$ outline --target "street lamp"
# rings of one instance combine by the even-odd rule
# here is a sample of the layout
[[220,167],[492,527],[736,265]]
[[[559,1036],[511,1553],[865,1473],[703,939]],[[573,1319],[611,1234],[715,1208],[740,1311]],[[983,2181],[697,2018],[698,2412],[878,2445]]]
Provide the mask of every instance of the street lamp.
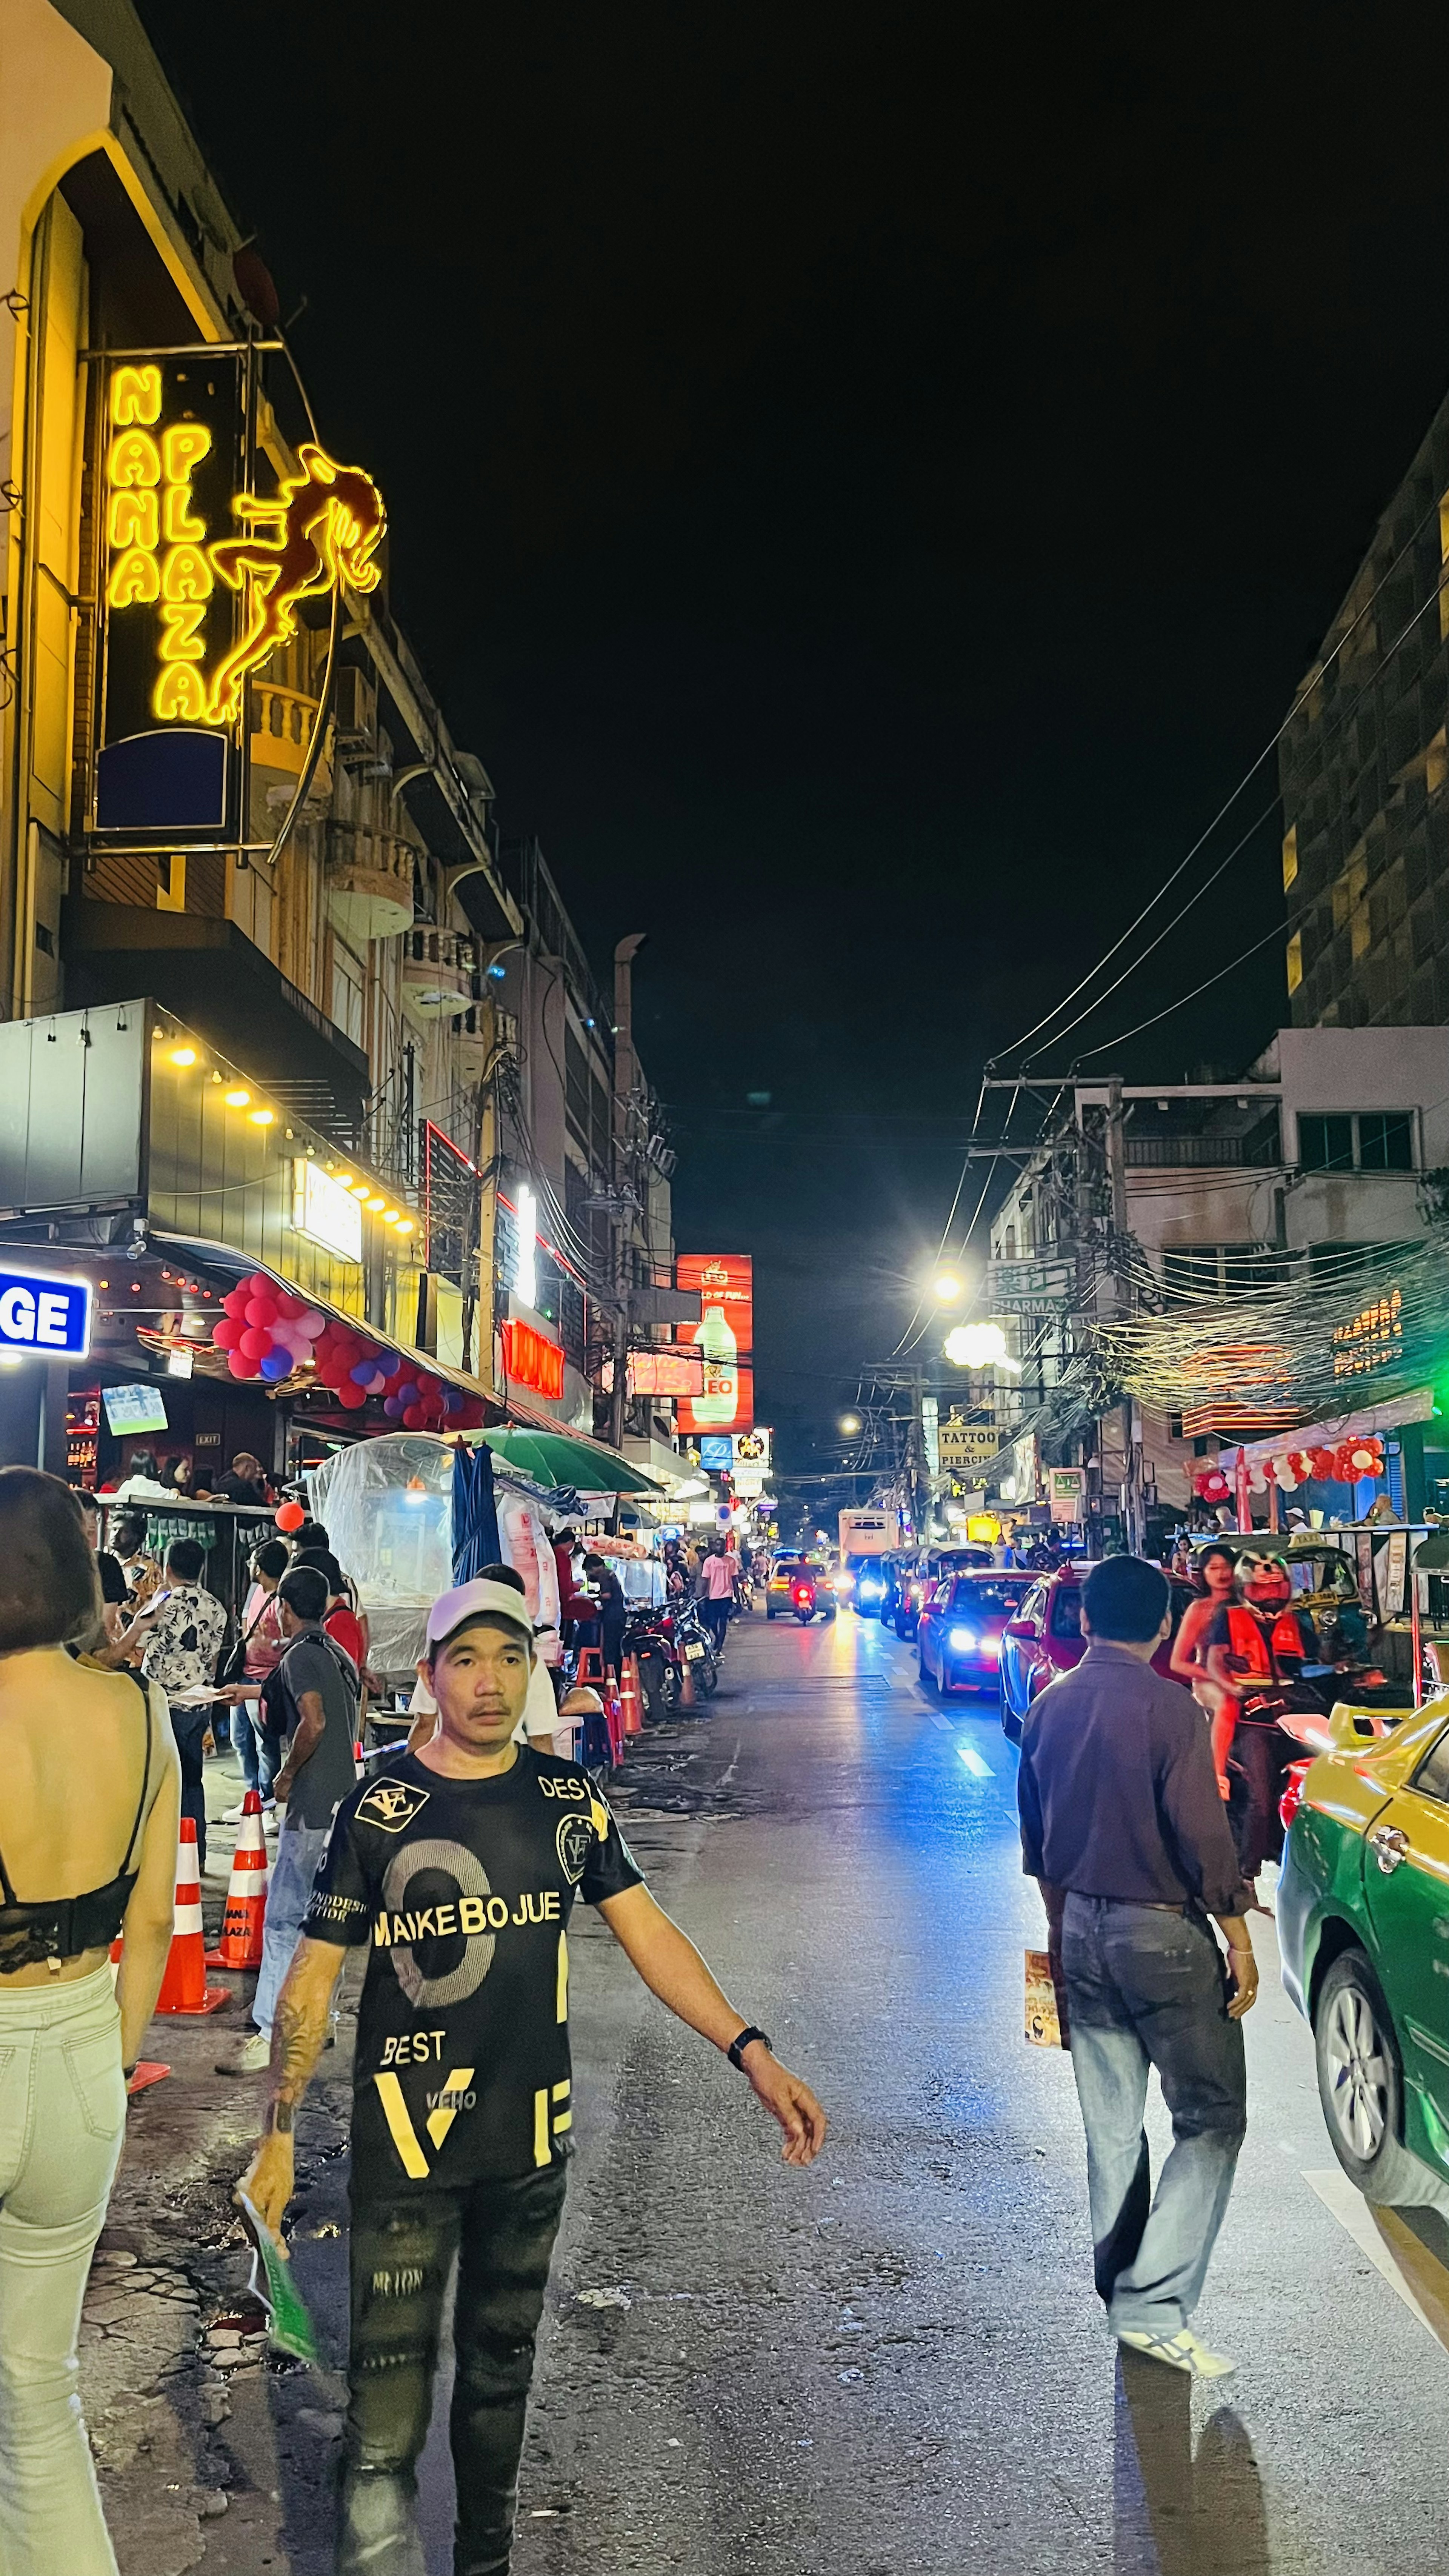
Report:
[[861,1417],[852,1410],[841,1415],[838,1427],[842,1435],[849,1436],[859,1435],[863,1427]]
[[972,1369],[1003,1368],[1013,1373],[1020,1373],[1020,1363],[1008,1356],[1004,1331],[998,1323],[988,1321],[957,1326],[949,1333],[944,1344],[944,1356],[960,1367]]
[[938,1304],[947,1305],[957,1302],[964,1292],[963,1283],[959,1277],[953,1273],[946,1272],[938,1275],[933,1284],[933,1296]]

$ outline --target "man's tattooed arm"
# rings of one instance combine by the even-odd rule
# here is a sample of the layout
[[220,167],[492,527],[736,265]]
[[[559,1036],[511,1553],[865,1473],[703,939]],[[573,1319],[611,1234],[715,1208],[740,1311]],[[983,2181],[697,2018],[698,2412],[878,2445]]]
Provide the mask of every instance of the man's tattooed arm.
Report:
[[346,1954],[344,1947],[305,1937],[299,1943],[279,1999],[272,2036],[269,2090],[263,2133],[289,2135],[294,2131],[297,2110],[317,2065],[327,2037],[331,1997]]

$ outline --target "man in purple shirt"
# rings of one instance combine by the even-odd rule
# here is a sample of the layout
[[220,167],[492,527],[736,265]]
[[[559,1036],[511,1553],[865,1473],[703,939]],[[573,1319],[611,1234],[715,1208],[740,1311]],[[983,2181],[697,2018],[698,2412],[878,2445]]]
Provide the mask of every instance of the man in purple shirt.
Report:
[[[1242,2018],[1256,1997],[1257,1975],[1245,1914],[1253,1892],[1243,1884],[1218,1785],[1205,1718],[1186,1689],[1152,1671],[1151,1655],[1170,1632],[1170,1589],[1158,1567],[1124,1556],[1097,1566],[1082,1587],[1083,1661],[1040,1694],[1024,1723],[1018,1789],[1024,1868],[1042,1887],[1055,1975],[1067,2006],[1073,2067],[1086,2135],[1096,2283],[1117,2340],[1191,2376],[1222,2377],[1234,2365],[1203,2347],[1189,2327],[1228,2200],[1247,2115]],[[1153,2193],[1143,2115],[1149,2073],[1155,2066],[1173,2122],[1174,2143]],[[1222,1926],[1226,1961],[1208,1918]]]

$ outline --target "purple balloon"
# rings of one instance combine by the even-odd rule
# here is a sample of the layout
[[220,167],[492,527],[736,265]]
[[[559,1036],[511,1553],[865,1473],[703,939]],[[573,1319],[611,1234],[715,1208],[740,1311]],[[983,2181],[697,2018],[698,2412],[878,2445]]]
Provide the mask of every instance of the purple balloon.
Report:
[[353,1366],[349,1373],[353,1383],[365,1388],[369,1386],[375,1373],[375,1363],[371,1360],[364,1360]]
[[396,1395],[390,1395],[385,1398],[382,1409],[385,1415],[391,1419],[399,1419],[405,1407]]
[[404,1371],[405,1363],[401,1353],[388,1352],[381,1355],[379,1366],[384,1377],[390,1381],[400,1375]]
[[290,1375],[295,1364],[292,1355],[285,1351],[272,1350],[260,1361],[260,1375],[270,1382],[277,1382]]

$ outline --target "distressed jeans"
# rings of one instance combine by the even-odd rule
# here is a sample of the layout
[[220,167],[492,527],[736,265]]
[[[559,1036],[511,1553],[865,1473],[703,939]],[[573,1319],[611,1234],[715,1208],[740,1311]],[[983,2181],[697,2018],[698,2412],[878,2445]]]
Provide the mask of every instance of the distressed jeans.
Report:
[[336,2576],[427,2576],[415,2515],[416,2464],[427,2437],[447,2281],[457,2258],[453,2329],[455,2374],[449,2429],[458,2501],[453,2576],[507,2576],[535,2339],[565,2194],[567,2167],[561,2163],[525,2177],[369,2198],[353,2178],[350,2241],[351,2305],[350,2398],[343,2452]]
[[[1246,2072],[1242,2029],[1226,2012],[1227,1988],[1220,1952],[1205,1921],[1195,1915],[1070,1893],[1066,1900],[1062,1945],[1073,2068],[1086,2136],[1095,2279],[1113,2331],[1143,2330],[1171,2337],[1186,2324],[1195,2309],[1225,2211],[1246,2123]],[[1152,2192],[1144,2112],[1149,2071],[1155,2066],[1173,2123],[1173,2145]]]
[[104,2522],[78,2391],[77,2341],[84,2290],[123,2143],[126,2105],[118,2013],[108,1966],[83,1977],[0,1992],[0,2567],[6,2576],[115,2576],[116,2563]]
[[270,2037],[280,1992],[292,1960],[309,1903],[315,1873],[330,1834],[331,1824],[315,1828],[292,1823],[289,1816],[280,1829],[267,1895],[263,1934],[263,1955],[251,2012],[258,2030]]

